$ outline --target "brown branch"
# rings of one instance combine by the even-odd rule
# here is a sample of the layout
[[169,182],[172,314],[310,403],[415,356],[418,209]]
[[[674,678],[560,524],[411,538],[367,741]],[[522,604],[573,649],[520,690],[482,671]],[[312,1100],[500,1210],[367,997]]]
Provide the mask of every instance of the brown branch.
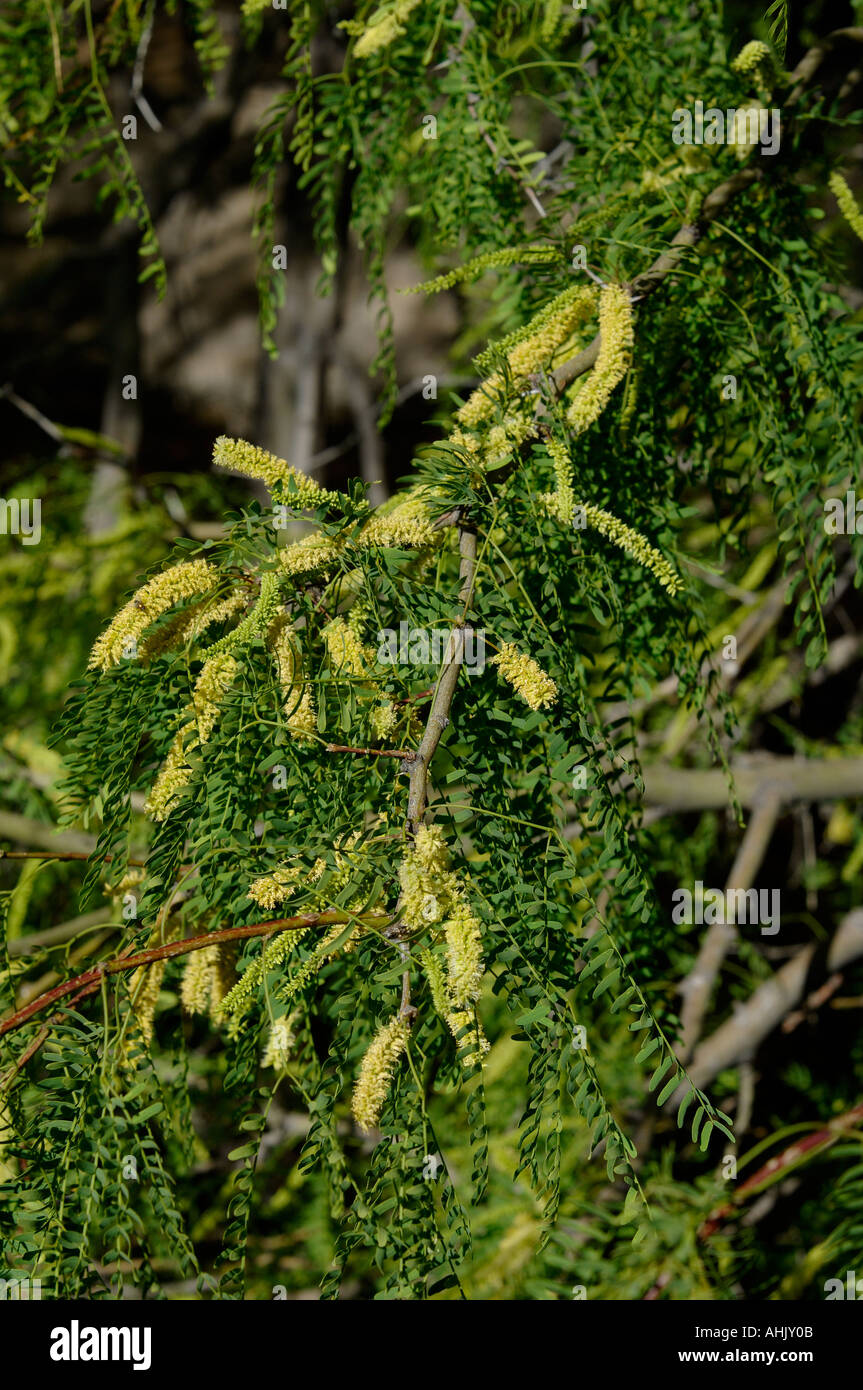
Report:
[[835,30],[815,43],[804,55],[791,75],[791,79],[795,84],[785,104],[786,108],[797,104],[805,89],[812,79],[826,56],[841,40],[863,43],[863,27],[848,27]]
[[[57,1013],[43,1025],[24,1051],[0,1078],[0,1093],[7,1091],[15,1077],[32,1058],[47,1040],[50,1035],[52,1026],[63,1021],[63,1013]],[[68,1001],[67,1008],[73,1007],[82,999],[93,993],[98,986],[92,986],[88,985]]]
[[526,181],[499,152],[493,139],[485,128],[480,118],[478,110],[479,96],[472,92],[467,94],[467,103],[470,114],[477,126],[484,141],[498,162],[498,168],[508,173],[521,188],[525,195],[531,203],[540,218],[546,219],[547,214],[542,204],[532,188]]
[[104,976],[150,965],[156,961],[178,957],[209,946],[309,927],[357,921],[370,925],[387,922],[389,918],[387,914],[375,912],[357,915],[338,910],[329,910],[302,914],[293,918],[271,920],[204,934],[100,962],[96,967],[55,988],[23,1008],[0,1021],[0,1036],[21,1026],[38,1013],[77,991],[89,994],[98,989]]
[[[784,802],[801,801],[831,801],[863,797],[863,758],[828,757],[821,759],[786,757],[740,758],[730,766],[737,795],[742,805],[753,807],[757,802],[769,783]],[[644,768],[645,804],[659,805],[672,813],[726,808],[729,803],[728,783],[722,769],[679,769],[660,762]]]
[[[656,259],[650,267],[631,282],[629,288],[632,297],[645,298],[677,268],[684,254],[696,246],[706,232],[707,228],[737,193],[750,185],[761,177],[761,166],[753,165],[736,172],[705,197],[696,221],[681,228],[672,239],[667,248]],[[593,366],[598,355],[601,338],[597,333],[590,344],[550,374],[551,379],[558,393]]]

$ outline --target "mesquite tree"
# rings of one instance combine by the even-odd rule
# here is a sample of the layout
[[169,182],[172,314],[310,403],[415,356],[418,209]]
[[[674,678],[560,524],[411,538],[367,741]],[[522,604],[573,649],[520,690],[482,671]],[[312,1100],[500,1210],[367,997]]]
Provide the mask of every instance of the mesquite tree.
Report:
[[[290,26],[282,95],[264,119],[256,148],[262,334],[270,346],[282,295],[277,177],[292,160],[313,211],[325,296],[338,275],[343,216],[365,253],[370,292],[379,306],[379,424],[386,429],[400,385],[392,345],[386,256],[395,234],[413,239],[433,276],[413,293],[451,295],[461,313],[460,353],[474,379],[458,396],[425,380],[430,429],[394,497],[374,507],[359,480],[327,487],[254,441],[218,437],[213,466],[267,490],[228,515],[220,539],[182,541],[106,623],[65,702],[55,737],[65,759],[64,822],[95,833],[81,903],[109,902],[112,923],[82,967],[27,985],[33,962],[1,957],[4,1122],[0,1222],[9,1274],[38,1276],[51,1296],[87,1295],[184,1277],[224,1298],[244,1296],[250,1234],[280,1211],[259,1175],[286,1095],[309,1119],[280,1201],[305,1201],[321,1232],[310,1245],[331,1298],[345,1276],[380,1297],[463,1296],[487,1254],[471,1240],[514,1177],[526,1195],[500,1260],[544,1260],[540,1298],[605,1278],[595,1245],[581,1267],[550,1240],[562,1200],[571,1219],[596,1202],[604,1235],[649,1289],[663,1254],[722,1202],[733,1122],[690,1064],[701,1025],[697,1006],[680,1020],[675,989],[686,969],[645,817],[638,718],[659,681],[676,681],[692,758],[724,770],[736,737],[710,576],[744,537],[730,574],[745,590],[769,572],[781,583],[808,669],[824,662],[838,548],[822,509],[861,474],[852,385],[863,358],[858,327],[833,287],[849,243],[818,240],[811,216],[829,185],[856,232],[862,219],[837,162],[812,135],[851,123],[842,75],[857,63],[862,29],[829,36],[787,71],[782,6],[758,39],[723,32],[719,6],[393,1],[344,13],[324,4],[243,4],[251,54],[264,22]],[[55,168],[78,162],[141,228],[144,277],[164,279],[155,233],[106,92],[110,74],[132,68],[154,6],[47,6],[25,0],[3,21],[26,59],[27,84],[1,111],[11,138],[8,179],[34,200],[37,234]],[[197,1085],[215,1089],[234,1135],[228,1185],[206,1199],[225,1213],[216,1244],[194,1176],[202,1153],[190,1099]],[[662,1194],[669,1175],[648,1156],[657,1122],[687,1157],[686,1200]],[[195,0],[201,60],[209,71],[225,60],[216,11]],[[758,577],[745,580],[752,511],[770,550]],[[679,1297],[701,1292],[712,1276],[691,1271]],[[315,61],[323,32],[340,63]],[[724,801],[741,813],[730,772]],[[692,535],[714,521],[707,548]]]

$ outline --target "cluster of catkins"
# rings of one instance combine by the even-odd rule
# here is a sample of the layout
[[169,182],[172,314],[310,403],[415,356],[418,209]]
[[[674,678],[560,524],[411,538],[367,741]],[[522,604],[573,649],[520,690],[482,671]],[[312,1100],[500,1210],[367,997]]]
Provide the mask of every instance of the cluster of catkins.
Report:
[[[531,437],[543,439],[554,468],[555,490],[540,495],[539,502],[549,515],[566,526],[590,526],[646,568],[672,596],[681,589],[681,581],[665,558],[643,535],[599,506],[578,500],[575,489],[569,438],[583,433],[599,419],[616,388],[632,369],[634,334],[631,296],[625,285],[572,285],[552,299],[526,324],[476,357],[476,365],[481,372],[505,358],[505,365],[493,369],[459,409],[448,443],[471,464],[486,468],[498,466]],[[598,318],[598,347],[592,369],[571,387],[561,420],[569,435],[537,426],[534,383],[574,350],[577,335],[590,324],[595,314]],[[487,254],[448,274],[417,287],[417,291],[436,292],[486,271],[521,261],[534,264],[553,263],[560,256],[550,247],[528,247]],[[497,662],[503,677],[512,666],[506,655]],[[546,700],[527,702],[537,709]]]
[[[435,1008],[457,1040],[466,1066],[475,1066],[489,1049],[475,1010],[484,973],[481,924],[473,913],[464,884],[450,867],[449,854],[441,829],[434,825],[422,825],[399,867],[400,896],[397,916],[412,935],[422,939],[419,956]],[[410,1018],[400,1012],[379,1028],[363,1059],[353,1094],[353,1114],[360,1128],[368,1132],[377,1125],[398,1061],[408,1045]]]
[[[320,634],[330,669],[337,677],[359,682],[372,695],[371,726],[379,740],[391,739],[404,718],[406,737],[419,736],[415,715],[404,717],[376,685],[376,652],[362,641],[366,607],[361,551],[392,546],[430,556],[443,540],[429,488],[418,484],[334,536],[319,529],[275,551],[265,572],[231,579],[203,557],[174,565],[148,581],[120,611],[94,645],[89,666],[104,672],[126,660],[149,663],[172,651],[194,648],[203,663],[145,806],[150,818],[160,822],[176,811],[194,774],[192,752],[212,739],[225,703],[236,691],[247,643],[262,636],[270,650],[288,731],[300,744],[321,741],[317,713],[300,632],[290,602],[304,585],[332,586],[334,607],[352,597],[353,610],[332,617]],[[543,439],[554,471],[555,489],[539,498],[548,514],[566,527],[588,524],[639,562],[673,595],[681,583],[663,555],[638,532],[599,507],[577,500],[569,440],[594,425],[631,366],[634,340],[631,297],[625,286],[578,284],[555,296],[528,323],[476,359],[485,378],[458,411],[449,444],[469,467],[497,467],[529,439]],[[437,826],[421,826],[400,867],[399,919],[416,950],[435,1009],[456,1038],[464,1063],[475,1066],[488,1048],[475,1011],[483,972],[481,929]],[[239,979],[216,945],[190,954],[181,990],[183,1005],[235,1028],[269,970],[281,965],[308,930],[277,933]],[[262,482],[293,511],[327,512],[345,502],[282,459],[243,440],[219,438],[214,446],[214,465]],[[400,1011],[378,1030],[363,1060],[353,1094],[354,1116],[364,1131],[376,1126],[399,1059],[408,1045],[412,1010]],[[326,879],[326,893],[313,891],[326,865],[283,864],[252,882],[248,896],[264,911],[272,911],[299,890],[325,908],[353,879],[350,842],[335,848],[335,874]],[[552,430],[536,421],[536,382],[574,349],[595,316],[600,337],[592,369],[570,389]],[[533,658],[504,640],[491,663],[529,709],[540,710],[555,704],[558,687]],[[334,952],[353,949],[361,923],[347,931],[343,922],[333,925],[291,977],[278,988],[283,1006]],[[480,258],[419,289],[439,290],[496,265],[560,262],[560,252],[547,246],[509,249]],[[387,41],[415,5],[388,5],[357,39],[355,55]],[[297,1016],[285,1011],[274,1022],[264,1058],[270,1066],[287,1067]],[[162,974],[154,966],[132,979],[137,1011],[149,1034]],[[212,626],[233,622],[225,637],[205,643]]]

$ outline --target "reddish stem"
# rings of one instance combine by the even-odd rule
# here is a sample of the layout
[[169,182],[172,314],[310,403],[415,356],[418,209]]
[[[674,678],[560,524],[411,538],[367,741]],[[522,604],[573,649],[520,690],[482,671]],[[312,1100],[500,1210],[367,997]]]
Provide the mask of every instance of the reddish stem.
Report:
[[[338,910],[329,910],[321,913],[307,913],[287,919],[279,919],[207,933],[101,962],[95,967],[56,987],[21,1009],[0,1021],[0,1036],[21,1026],[31,1018],[69,995],[80,991],[78,998],[96,992],[104,976],[148,965],[156,961],[176,957],[210,946],[290,930],[300,930],[307,927],[354,921],[354,915]],[[385,913],[366,913],[355,919],[364,922],[384,922],[388,920]]]

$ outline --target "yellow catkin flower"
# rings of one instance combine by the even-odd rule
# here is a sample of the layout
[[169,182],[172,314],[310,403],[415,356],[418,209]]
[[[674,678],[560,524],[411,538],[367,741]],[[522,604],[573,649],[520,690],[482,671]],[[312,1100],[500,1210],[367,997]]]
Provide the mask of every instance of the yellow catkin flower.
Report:
[[145,803],[145,812],[152,820],[159,821],[166,819],[177,803],[183,790],[190,783],[193,773],[185,755],[185,742],[191,727],[186,723],[175,735],[165,760]]
[[493,426],[486,437],[483,455],[483,464],[488,467],[494,467],[504,462],[524,441],[534,431],[534,424],[527,412],[521,412],[507,416],[502,424]]
[[448,1020],[451,1010],[450,1002],[448,998],[443,963],[438,955],[426,948],[419,952],[420,961],[429,985],[433,1003],[436,1010],[441,1017]]
[[88,668],[110,669],[130,654],[137,656],[137,644],[145,630],[170,607],[184,599],[208,592],[218,583],[218,572],[202,559],[176,565],[164,571],[146,583],[120,611],[94,644],[88,663]]
[[619,423],[619,427],[622,439],[628,435],[632,421],[635,415],[638,399],[638,392],[640,373],[638,367],[634,365],[629,370],[625,383]]
[[215,442],[213,450],[213,463],[215,467],[230,470],[263,482],[270,491],[285,490],[287,503],[298,510],[315,509],[338,500],[338,494],[322,488],[318,483],[283,459],[246,441],[220,436]]
[[244,593],[236,593],[216,603],[200,603],[180,613],[144,640],[138,648],[141,662],[150,662],[167,651],[187,646],[198,639],[209,627],[237,616],[246,607],[248,600]]
[[195,715],[198,737],[201,744],[207,743],[219,717],[221,706],[236,677],[239,667],[238,661],[226,651],[211,657],[205,662],[194,688],[192,702]]
[[15,1168],[4,1161],[3,1155],[13,1138],[15,1132],[11,1114],[1,1096],[0,1099],[0,1184],[12,1180],[15,1175]]
[[[589,318],[596,305],[596,292],[592,286],[577,286],[569,289],[552,301],[522,330],[516,335],[519,339],[507,353],[507,359],[514,386],[519,386],[530,375],[548,365],[555,352],[574,330]],[[503,373],[495,372],[468,399],[456,414],[457,423],[471,428],[492,416],[503,395],[506,383]]]
[[330,571],[338,558],[343,545],[335,539],[319,533],[313,533],[289,545],[284,547],[277,552],[277,561],[284,573],[292,578],[304,578]]
[[478,999],[483,975],[483,961],[481,928],[464,897],[459,897],[455,904],[452,914],[445,923],[444,930],[447,947],[448,995],[452,1006],[456,1009],[465,1009]]
[[180,994],[182,1006],[191,1015],[204,1014],[210,1010],[213,981],[219,954],[218,943],[190,953],[184,965]]
[[434,825],[422,825],[407,851],[399,868],[401,894],[399,902],[402,918],[409,927],[417,929],[441,922],[453,907],[459,888],[457,877],[449,869],[449,855],[441,827]]
[[265,910],[273,909],[289,898],[294,893],[297,883],[304,871],[304,865],[285,865],[277,868],[271,873],[257,878],[250,886],[247,896]]
[[604,510],[591,504],[577,503],[573,489],[571,459],[567,445],[557,438],[550,438],[545,443],[555,467],[556,489],[554,493],[540,494],[540,502],[551,515],[566,525],[574,525],[577,515],[583,525],[590,526],[618,546],[652,573],[662,587],[674,596],[682,587],[682,581],[665,558],[643,535]]
[[540,37],[543,43],[550,42],[560,21],[563,7],[563,0],[546,0],[544,8],[544,15],[540,31]]
[[840,210],[858,237],[863,241],[863,214],[857,204],[852,191],[846,180],[838,171],[834,171],[829,178],[829,187],[837,200]]
[[582,432],[595,422],[606,406],[615,388],[625,375],[631,363],[634,339],[631,301],[626,288],[616,284],[603,285],[600,297],[599,314],[600,347],[594,367],[582,384],[567,412],[567,422],[578,432]]
[[424,294],[437,293],[478,277],[489,270],[503,268],[518,264],[529,264],[533,265],[563,263],[561,252],[555,247],[539,245],[524,245],[484,253],[441,275],[399,292],[409,294]]
[[291,1055],[295,1041],[295,1021],[297,1016],[295,1012],[282,1015],[274,1021],[270,1029],[266,1046],[262,1058],[261,1065],[282,1072],[286,1071],[291,1062]]
[[772,62],[772,56],[770,47],[762,41],[753,40],[746,44],[731,64],[732,70],[742,74],[756,73],[758,69]]
[[284,698],[283,710],[287,718],[288,732],[299,742],[312,742],[317,732],[317,720],[311,687],[303,678],[302,659],[288,619],[283,616],[269,629],[268,642],[276,664],[279,685]]
[[673,595],[682,589],[682,581],[662,554],[637,531],[602,509],[589,503],[575,505],[581,507],[588,525],[618,546],[653,574],[661,586]]
[[374,661],[374,653],[361,642],[355,631],[343,617],[337,616],[323,630],[322,636],[332,665],[335,670],[356,677],[368,677],[369,667]]
[[353,1115],[360,1129],[368,1133],[376,1127],[391,1086],[396,1066],[407,1045],[408,1027],[406,1020],[397,1015],[379,1029],[366,1052],[354,1088],[352,1102]]
[[481,451],[479,441],[476,436],[463,432],[460,428],[456,428],[451,431],[449,438],[450,444],[466,453],[471,461],[480,461]]
[[447,982],[444,988],[440,963],[431,951],[423,951],[421,960],[431,988],[436,1009],[449,1022],[452,1011],[468,1008],[478,998],[483,971],[481,927],[471,910],[460,879],[449,867],[449,854],[441,827],[433,825],[422,825],[399,867],[400,888],[399,911],[404,922],[413,929],[442,927],[447,949]]
[[514,689],[530,708],[535,710],[552,705],[556,700],[558,692],[556,684],[532,658],[520,652],[513,644],[503,642],[497,655],[492,658],[491,664],[498,666],[500,674]]
[[309,926],[295,930],[283,931],[276,935],[260,955],[248,965],[231,989],[224,997],[221,1002],[222,1011],[226,1014],[241,1014],[248,1005],[254,992],[267,973],[272,969],[283,963],[295,946],[312,931]]
[[191,707],[188,712],[194,717],[185,723],[175,736],[163,765],[145,804],[145,812],[154,821],[163,821],[175,808],[182,792],[192,779],[192,770],[187,757],[192,748],[208,742],[220,714],[221,704],[231,686],[240,665],[228,652],[217,654],[206,661],[194,687]]
[[132,1008],[145,1042],[148,1047],[153,1039],[155,1011],[165,971],[165,960],[158,960],[147,966],[142,966],[133,971],[129,979],[129,988]]
[[[452,975],[448,985],[440,957],[428,950],[420,952],[420,962],[431,991],[432,1002],[461,1048],[468,1047],[473,1049],[463,1057],[464,1066],[475,1066],[492,1049],[478,1019],[464,1008],[453,1008],[453,990]],[[479,958],[477,986],[482,975],[482,960]],[[464,1029],[469,1029],[462,1037],[458,1037]]]
[[572,462],[568,446],[558,438],[553,436],[546,439],[546,447],[554,465],[556,488],[554,493],[541,494],[540,501],[549,513],[566,525],[572,525],[575,505]]
[[352,33],[360,33],[353,51],[356,58],[366,58],[388,46],[405,32],[405,22],[421,0],[396,0],[395,4],[375,10],[368,25],[349,22],[342,26]]
[[374,546],[406,549],[421,548],[435,544],[442,538],[440,530],[435,530],[424,491],[415,490],[404,500],[393,506],[378,509],[362,529],[355,544],[365,549]]
[[392,702],[387,700],[373,708],[370,719],[373,733],[377,739],[383,741],[389,739],[396,729],[398,718],[396,707]]
[[[292,998],[305,984],[336,952],[335,942],[344,933],[349,923],[339,922],[332,926],[310,956],[300,965],[298,969],[281,988],[281,997],[286,1000]],[[351,948],[349,938],[341,947],[348,953]]]

